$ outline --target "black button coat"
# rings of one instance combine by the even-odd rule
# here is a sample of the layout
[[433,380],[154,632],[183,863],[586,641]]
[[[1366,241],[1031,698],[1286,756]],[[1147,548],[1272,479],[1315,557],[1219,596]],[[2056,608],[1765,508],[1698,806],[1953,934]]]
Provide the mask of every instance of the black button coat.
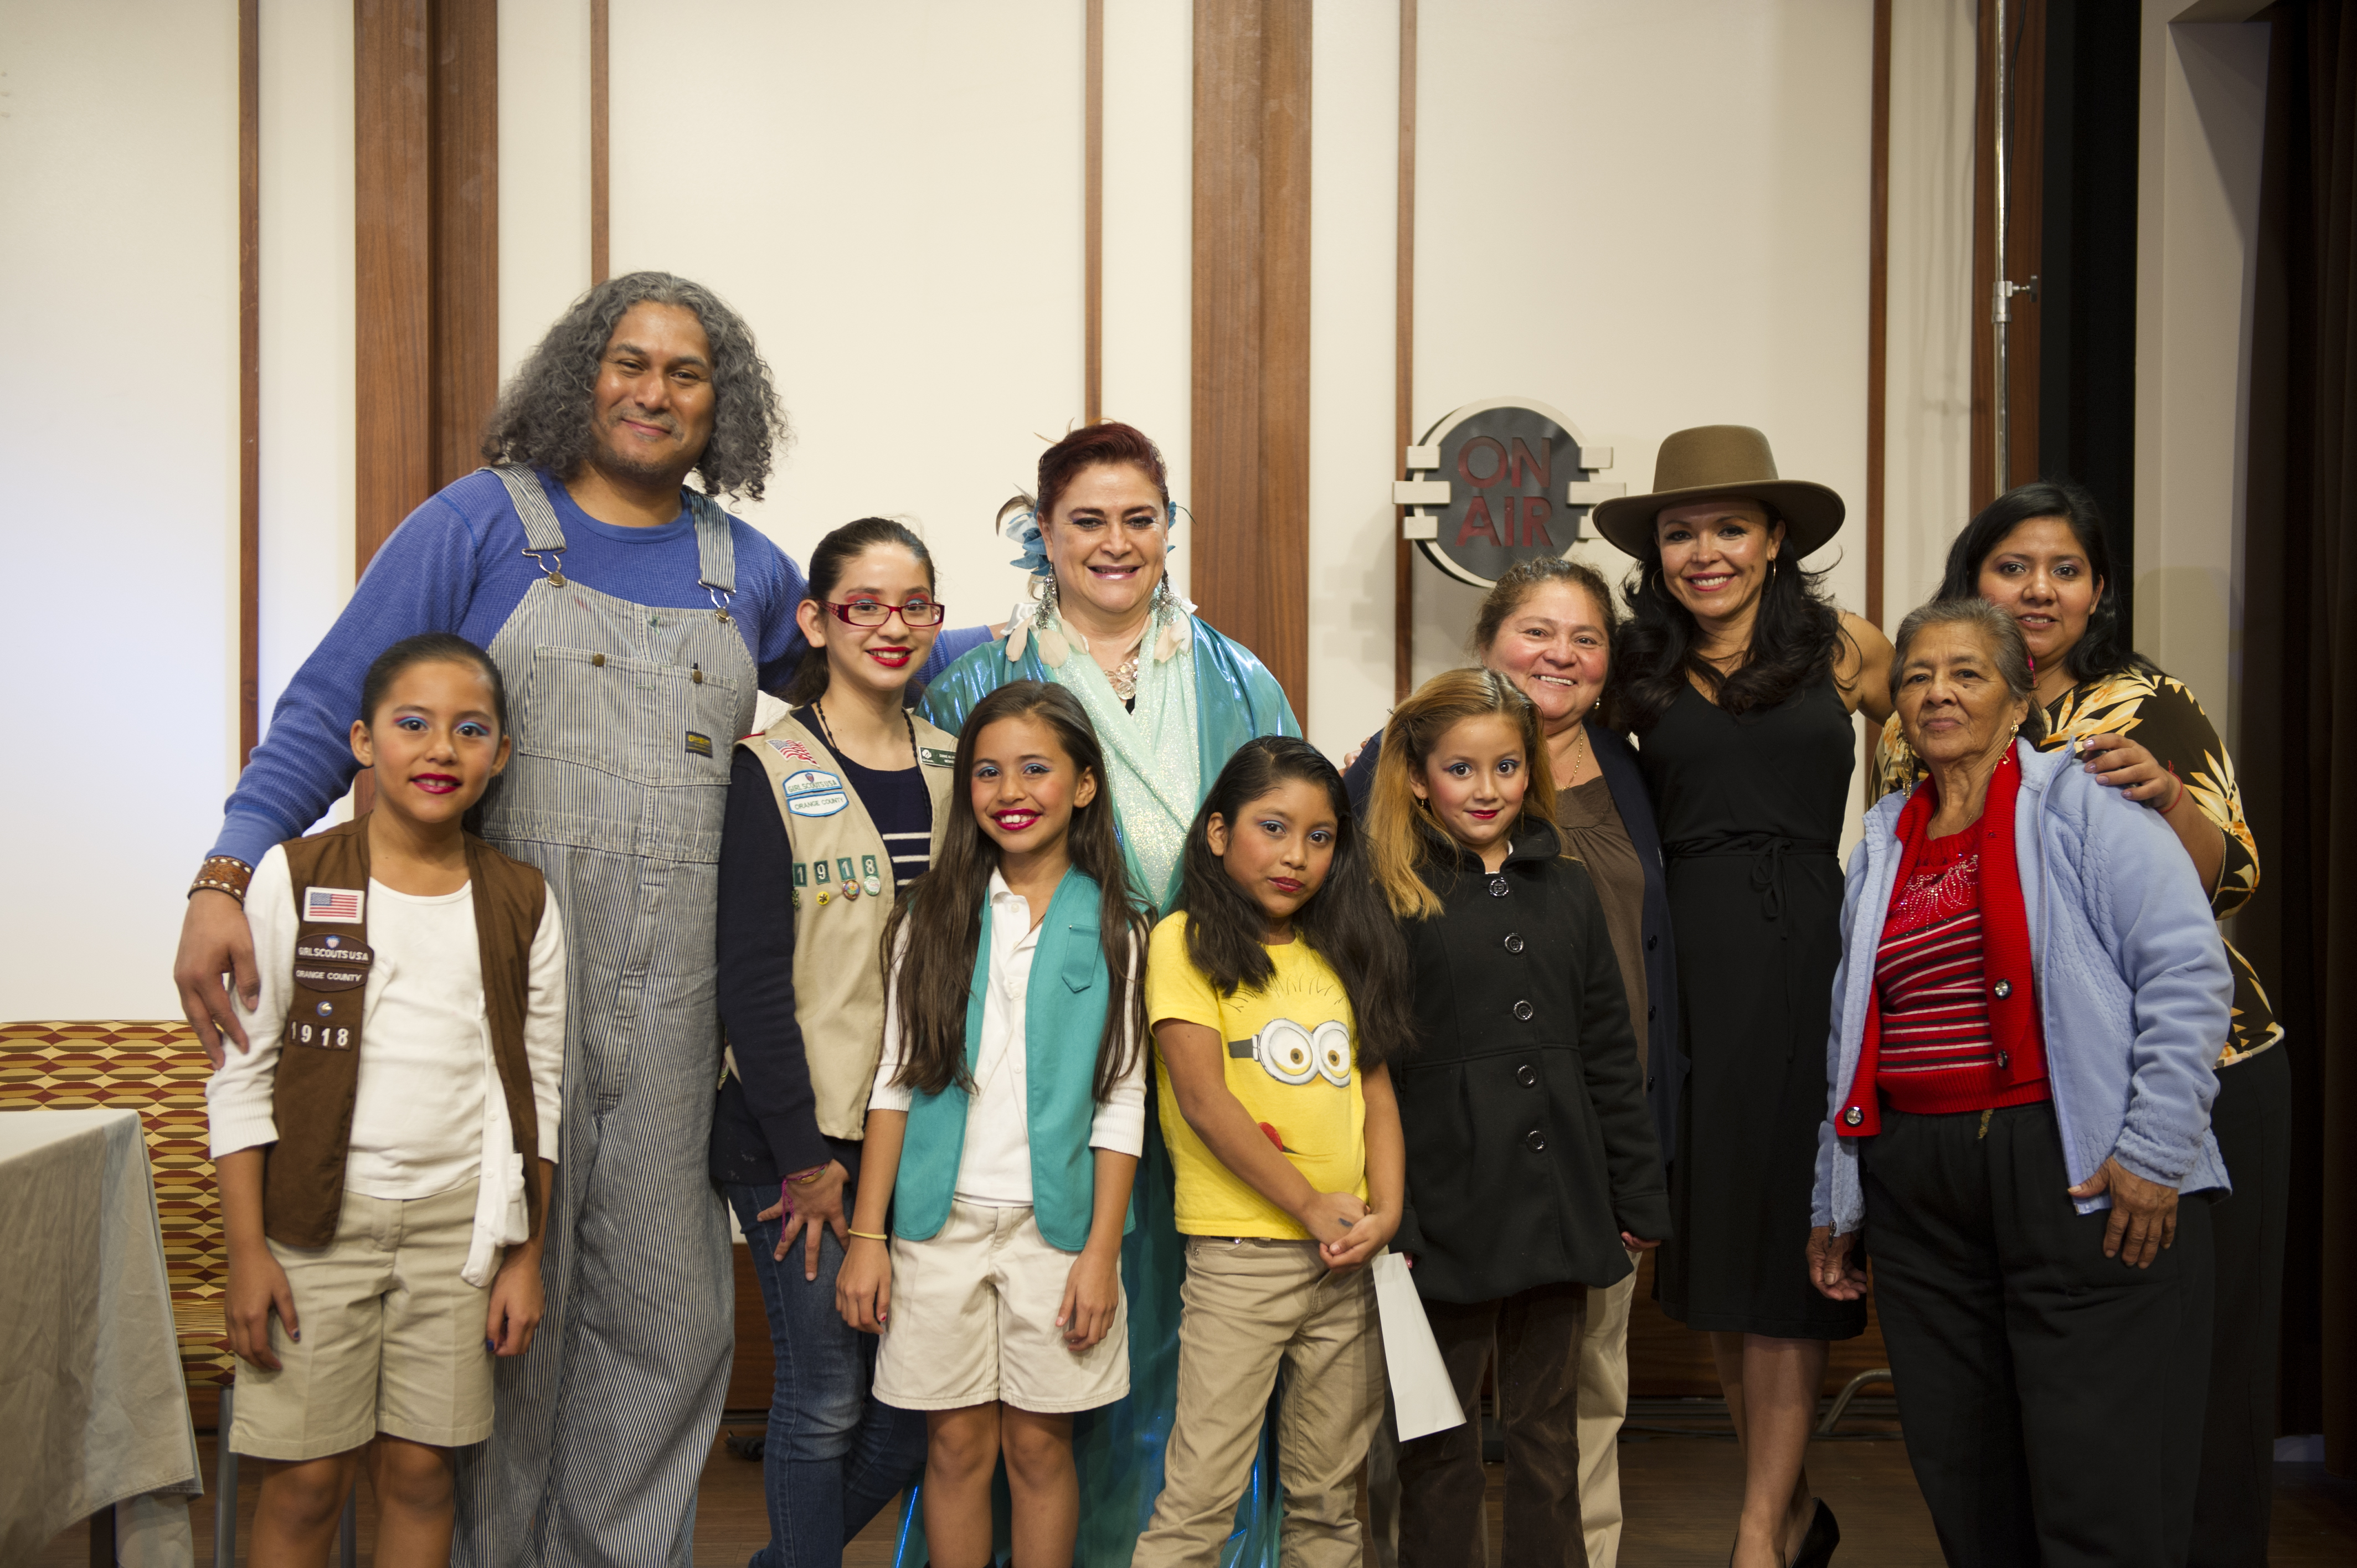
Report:
[[1658,1240],[1671,1232],[1666,1185],[1646,1097],[1645,1073],[1603,910],[1584,865],[1563,856],[1554,826],[1539,822],[1523,827],[1501,871],[1486,874],[1477,858],[1437,836],[1428,843],[1422,875],[1445,906],[1441,916],[1405,923],[1418,1041],[1415,1050],[1391,1064],[1405,1144],[1406,1211],[1394,1246],[1415,1257],[1414,1278],[1423,1296],[1455,1303],[1486,1302],[1548,1283],[1609,1286],[1631,1272],[1619,1232]]
[[[1663,854],[1650,800],[1634,750],[1625,737],[1609,731],[1593,716],[1584,722],[1588,744],[1644,873],[1641,909],[1642,958],[1650,1008],[1641,1034],[1647,1043],[1648,1091],[1655,1132],[1665,1166],[1675,1160],[1680,1097],[1688,1066],[1680,1032],[1677,972]],[[1383,738],[1381,731],[1371,736],[1343,778],[1355,811],[1363,822],[1368,808]]]

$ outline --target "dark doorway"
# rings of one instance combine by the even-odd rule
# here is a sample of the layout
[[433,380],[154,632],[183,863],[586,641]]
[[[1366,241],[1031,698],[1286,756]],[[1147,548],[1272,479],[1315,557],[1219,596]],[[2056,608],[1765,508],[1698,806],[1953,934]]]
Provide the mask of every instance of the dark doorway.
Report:
[[2129,592],[2135,577],[2134,449],[2140,8],[2109,0],[2046,0],[2038,454],[2041,476],[2075,480],[2092,490],[2106,515],[2120,610],[2133,626]]

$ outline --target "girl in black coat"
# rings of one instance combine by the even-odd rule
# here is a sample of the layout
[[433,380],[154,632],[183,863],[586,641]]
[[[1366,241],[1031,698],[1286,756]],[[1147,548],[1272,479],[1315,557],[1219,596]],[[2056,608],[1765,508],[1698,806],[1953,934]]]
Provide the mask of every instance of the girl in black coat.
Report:
[[[1669,1233],[1666,1186],[1645,1097],[1644,1070],[1601,906],[1583,865],[1564,856],[1545,806],[1555,799],[1535,710],[1508,681],[1485,670],[1436,676],[1396,711],[1384,733],[1369,822],[1370,848],[1384,894],[1407,933],[1419,1047],[1394,1068],[1406,1151],[1407,1208],[1394,1244],[1406,1254],[1460,1402],[1470,1411],[1494,1338],[1507,1466],[1501,1562],[1509,1568],[1586,1563],[1579,1504],[1575,1363],[1588,1285],[1609,1286],[1631,1272],[1625,1250],[1652,1247]],[[1401,1568],[1456,1568],[1477,1536],[1483,1497],[1480,1428],[1473,1423],[1402,1445]]]

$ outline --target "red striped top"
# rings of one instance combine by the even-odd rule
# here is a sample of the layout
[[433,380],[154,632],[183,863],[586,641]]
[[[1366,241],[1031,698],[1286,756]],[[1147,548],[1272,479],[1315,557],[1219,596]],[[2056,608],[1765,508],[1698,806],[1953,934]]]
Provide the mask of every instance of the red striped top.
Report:
[[1874,1081],[1885,1102],[1900,1111],[1927,1115],[2034,1102],[2050,1097],[2043,1078],[2007,1088],[2001,1079],[1985,973],[1979,832],[1971,830],[1925,843],[1905,884],[1895,890],[1878,955],[1876,975],[1879,1005],[1879,1047]]

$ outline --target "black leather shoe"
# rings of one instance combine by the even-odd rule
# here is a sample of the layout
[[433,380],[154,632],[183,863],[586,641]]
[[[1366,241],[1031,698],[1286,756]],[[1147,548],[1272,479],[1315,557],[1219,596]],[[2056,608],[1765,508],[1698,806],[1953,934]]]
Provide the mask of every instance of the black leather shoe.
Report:
[[1818,1498],[1811,1523],[1792,1564],[1792,1568],[1826,1568],[1840,1540],[1839,1527],[1835,1516],[1822,1498]]

